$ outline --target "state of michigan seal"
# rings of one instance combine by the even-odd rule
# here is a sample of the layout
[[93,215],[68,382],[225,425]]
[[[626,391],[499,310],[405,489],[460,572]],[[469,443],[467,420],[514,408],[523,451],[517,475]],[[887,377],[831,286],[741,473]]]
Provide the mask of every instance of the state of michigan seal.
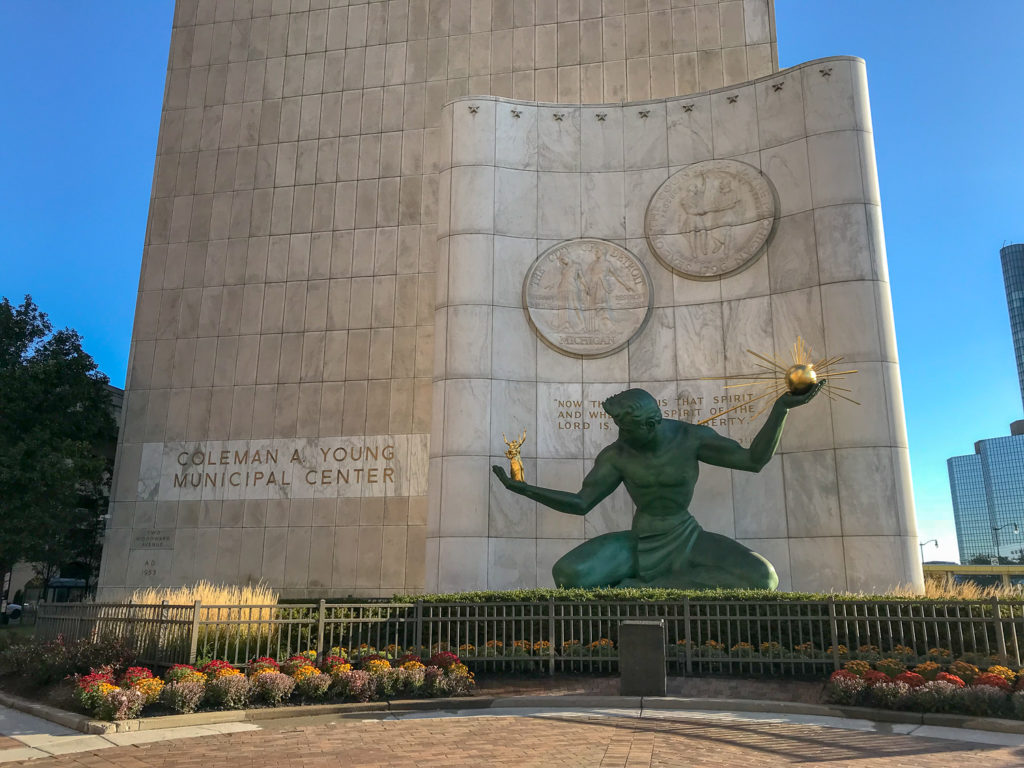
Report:
[[641,262],[629,251],[611,242],[595,239],[579,239],[561,243],[547,250],[536,259],[528,271],[523,285],[523,303],[530,322],[540,337],[550,346],[563,353],[583,357],[598,357],[610,354],[622,348],[643,328],[649,314],[652,294],[650,278]]
[[772,231],[777,213],[776,197],[769,181],[757,168],[736,160],[710,160],[693,164],[670,176],[653,195],[646,212],[645,229],[652,252],[667,268],[689,279],[708,280],[735,274],[750,265],[761,253]]

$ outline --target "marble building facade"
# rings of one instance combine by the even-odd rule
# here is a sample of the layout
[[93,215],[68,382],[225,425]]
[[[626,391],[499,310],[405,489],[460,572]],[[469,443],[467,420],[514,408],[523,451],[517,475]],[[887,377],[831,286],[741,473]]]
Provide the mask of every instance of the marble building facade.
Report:
[[[859,372],[849,384],[861,406],[821,399],[791,417],[779,454],[760,476],[703,468],[692,510],[706,528],[734,536],[774,561],[785,589],[872,588],[921,581],[863,61],[839,56],[778,72],[773,11],[769,0],[343,0],[179,0],[176,9],[111,512],[99,584],[108,597],[150,584],[264,581],[291,597],[549,585],[551,562],[585,538],[628,525],[631,509],[621,489],[581,521],[500,493],[487,467],[504,461],[502,434],[528,430],[523,455],[528,479],[557,488],[577,485],[597,449],[615,435],[590,404],[626,386],[642,385],[662,400],[667,414],[690,419],[708,416],[728,377],[752,370],[747,348],[782,357],[799,333],[821,355],[842,354]],[[653,254],[644,224],[651,196],[673,175],[713,161],[743,163],[771,189],[775,205],[764,243],[734,273],[691,280]],[[543,336],[543,314],[524,306],[524,280],[540,255],[583,238],[624,251],[621,278],[644,272],[646,305],[629,304],[643,318],[609,355],[584,357]],[[751,436],[751,420],[734,414],[715,427],[743,441]],[[625,308],[580,322],[588,334],[615,328]],[[536,289],[551,301],[568,293],[553,284]]]

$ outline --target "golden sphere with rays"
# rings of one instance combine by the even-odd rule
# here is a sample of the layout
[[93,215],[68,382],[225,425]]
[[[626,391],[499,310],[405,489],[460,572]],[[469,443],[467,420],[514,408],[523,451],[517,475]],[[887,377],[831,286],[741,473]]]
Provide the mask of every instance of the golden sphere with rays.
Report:
[[817,372],[812,364],[795,364],[788,368],[785,375],[785,380],[786,386],[789,392],[795,395],[800,395],[806,393],[817,383],[818,379]]

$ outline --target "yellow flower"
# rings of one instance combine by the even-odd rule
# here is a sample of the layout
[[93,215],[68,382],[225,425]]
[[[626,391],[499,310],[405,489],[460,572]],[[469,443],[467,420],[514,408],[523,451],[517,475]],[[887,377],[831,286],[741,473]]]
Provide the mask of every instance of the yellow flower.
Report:
[[136,681],[131,687],[144,695],[146,704],[150,704],[155,703],[158,699],[161,691],[164,686],[164,682],[159,678],[149,678]]
[[1012,684],[1016,678],[1016,674],[1010,669],[1004,666],[998,665],[988,667],[987,671],[988,673],[997,675]]
[[463,664],[459,663],[450,666],[447,671],[450,676],[459,676],[470,677],[472,676],[467,666]]
[[412,670],[425,669],[425,665],[421,663],[414,660],[410,660],[401,665],[401,668],[405,670]]
[[494,640],[490,640],[486,642],[486,648],[502,648],[504,644],[500,641]]
[[219,668],[214,671],[214,677],[222,677],[238,675],[243,674],[239,669],[232,667],[228,668]]
[[541,640],[534,643],[533,648],[534,652],[545,652],[549,650],[551,646],[550,642]]
[[[839,644],[838,647],[838,656],[845,656],[849,654],[848,648],[844,645]],[[833,646],[828,646],[825,654],[830,655],[833,653]]]
[[371,674],[384,672],[392,667],[386,659],[373,659],[365,663],[365,670]]
[[318,673],[318,670],[314,667],[310,665],[306,665],[295,670],[292,676],[297,681],[302,681]]
[[119,687],[111,684],[103,682],[93,687],[92,691],[102,697],[104,697],[110,693],[119,689]]
[[339,663],[341,664],[336,664],[330,667],[330,674],[337,675],[346,672],[351,671],[352,665],[348,663]]
[[476,649],[474,645],[467,643],[459,646],[459,651],[464,654],[471,655],[475,653]]
[[265,668],[260,668],[252,673],[251,678],[254,679],[261,675],[273,673],[280,671],[271,667],[267,667]]

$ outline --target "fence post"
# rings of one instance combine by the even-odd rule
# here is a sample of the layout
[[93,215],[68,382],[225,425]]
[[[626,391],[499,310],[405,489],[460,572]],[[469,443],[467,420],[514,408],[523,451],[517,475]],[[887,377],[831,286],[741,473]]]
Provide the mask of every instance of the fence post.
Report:
[[190,647],[188,663],[195,664],[197,656],[198,635],[200,612],[202,604],[200,600],[195,600],[193,608],[193,618],[190,637]]
[[691,650],[692,644],[691,621],[690,601],[688,597],[684,597],[683,601],[684,639],[683,650],[685,658],[685,674],[692,677],[692,655]]
[[317,651],[317,660],[320,664],[325,657],[323,647],[324,643],[325,621],[325,599],[321,598],[319,601],[318,620]]
[[834,670],[839,670],[841,666],[839,648],[838,626],[834,596],[830,595],[828,599],[828,607],[830,623],[831,643],[833,664]]
[[168,600],[164,599],[161,603],[160,618],[157,626],[156,639],[156,646],[152,651],[153,658],[163,660],[168,632],[169,605]]
[[548,605],[549,614],[548,619],[549,654],[548,667],[549,675],[553,677],[555,669],[555,660],[554,651],[556,642],[555,627],[555,602],[553,597],[549,598]]
[[414,638],[416,651],[416,655],[422,655],[423,639],[422,635],[423,625],[423,600],[417,600],[415,604],[414,621]]
[[997,597],[992,597],[992,617],[995,624],[997,646],[999,654],[1004,660],[1007,655],[1003,621],[1001,615],[999,601]]

